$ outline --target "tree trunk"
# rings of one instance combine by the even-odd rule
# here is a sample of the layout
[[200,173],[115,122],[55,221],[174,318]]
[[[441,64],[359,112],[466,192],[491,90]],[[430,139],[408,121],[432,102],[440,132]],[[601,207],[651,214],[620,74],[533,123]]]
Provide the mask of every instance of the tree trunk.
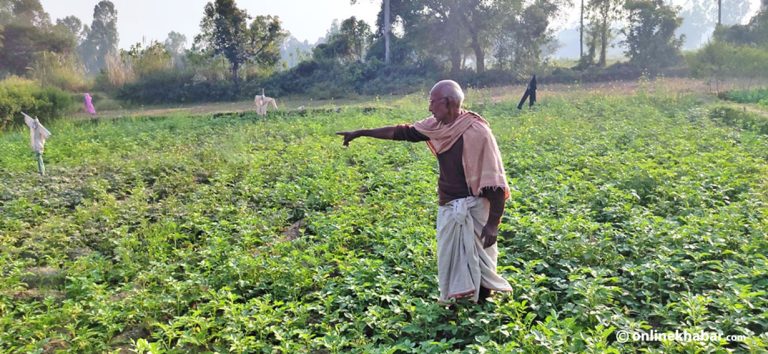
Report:
[[476,66],[476,70],[478,74],[484,72],[485,70],[484,59],[484,51],[482,47],[474,41],[472,46],[475,54]]
[[448,42],[449,48],[449,54],[452,68],[451,69],[452,76],[458,74],[462,68],[462,59],[464,47],[464,43],[459,43],[458,38],[461,38],[461,15],[455,11],[442,14],[446,21],[446,32],[452,40]]
[[475,55],[476,67],[476,71],[478,74],[484,72],[485,70],[484,60],[485,58],[484,54],[484,50],[480,44],[477,32],[472,30],[472,41],[471,45]]
[[608,40],[609,29],[607,19],[604,19],[601,27],[600,40],[601,41],[600,56],[598,64],[599,67],[606,67],[606,60]]
[[461,68],[462,55],[460,50],[454,48],[453,50],[452,48],[450,55],[451,67],[451,71],[452,75],[454,75],[458,74]]
[[236,87],[237,86],[239,85],[239,74],[238,76],[239,68],[240,64],[236,62],[233,62],[231,68],[232,80]]
[[590,44],[588,48],[587,60],[586,61],[590,66],[594,64],[595,55],[596,55],[597,42],[597,38],[598,37],[593,34],[591,37]]

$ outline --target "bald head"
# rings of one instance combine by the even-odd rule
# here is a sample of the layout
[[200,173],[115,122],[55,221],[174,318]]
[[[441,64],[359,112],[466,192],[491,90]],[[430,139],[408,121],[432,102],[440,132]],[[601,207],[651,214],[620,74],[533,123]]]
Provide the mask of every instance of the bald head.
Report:
[[448,98],[449,101],[457,107],[461,107],[464,99],[464,94],[459,84],[452,80],[443,80],[438,82],[434,85],[430,91],[430,96],[435,96]]

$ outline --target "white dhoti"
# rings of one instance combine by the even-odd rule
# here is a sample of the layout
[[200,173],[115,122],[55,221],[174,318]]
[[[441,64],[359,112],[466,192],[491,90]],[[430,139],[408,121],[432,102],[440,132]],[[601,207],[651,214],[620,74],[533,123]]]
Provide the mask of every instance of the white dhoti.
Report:
[[488,220],[489,204],[487,198],[471,197],[457,199],[439,207],[437,221],[437,243],[438,277],[440,292],[440,302],[446,302],[452,298],[471,296],[474,302],[478,301],[481,286],[495,291],[512,291],[510,284],[496,273],[498,250],[496,244],[484,249],[481,238],[482,230]]

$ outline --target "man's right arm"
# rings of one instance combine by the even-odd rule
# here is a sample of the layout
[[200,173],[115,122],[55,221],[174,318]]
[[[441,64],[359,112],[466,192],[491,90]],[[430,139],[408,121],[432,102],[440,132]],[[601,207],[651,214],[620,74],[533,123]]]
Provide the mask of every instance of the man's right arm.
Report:
[[406,124],[367,130],[360,130],[348,132],[337,132],[338,135],[344,135],[344,146],[348,146],[349,142],[359,137],[364,136],[372,137],[380,139],[396,140],[414,142],[426,141],[430,139],[416,130],[412,125]]
[[344,136],[343,145],[348,146],[349,142],[359,137],[371,137],[381,139],[394,140],[395,132],[396,128],[394,125],[389,127],[385,127],[373,129],[364,129],[352,131],[344,132],[338,132],[335,134]]

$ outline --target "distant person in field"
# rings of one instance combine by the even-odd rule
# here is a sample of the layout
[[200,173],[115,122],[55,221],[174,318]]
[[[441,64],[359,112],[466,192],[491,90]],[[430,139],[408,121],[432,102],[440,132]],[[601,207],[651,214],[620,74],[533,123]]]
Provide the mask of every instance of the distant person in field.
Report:
[[92,98],[90,94],[85,92],[84,97],[84,107],[86,112],[93,116],[96,115],[95,107],[94,106],[92,102]]
[[343,145],[347,146],[354,139],[365,136],[381,139],[402,140],[413,142],[425,141],[439,162],[437,234],[437,254],[440,295],[439,300],[444,303],[454,298],[470,297],[474,302],[483,302],[493,291],[512,291],[510,284],[496,273],[498,251],[496,242],[500,220],[504,210],[505,201],[509,196],[509,189],[498,146],[487,121],[475,113],[461,109],[464,97],[461,87],[453,80],[444,80],[435,84],[430,92],[429,110],[433,116],[414,123],[371,129],[365,129],[336,133],[343,136]]

